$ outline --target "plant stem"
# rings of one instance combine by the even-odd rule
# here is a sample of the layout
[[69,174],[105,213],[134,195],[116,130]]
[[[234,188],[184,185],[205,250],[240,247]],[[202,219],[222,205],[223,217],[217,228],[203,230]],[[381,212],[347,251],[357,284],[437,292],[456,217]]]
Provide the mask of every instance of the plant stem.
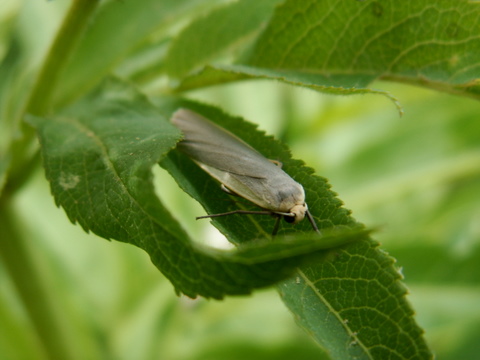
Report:
[[38,337],[43,345],[49,359],[75,359],[80,358],[72,341],[71,332],[67,330],[69,326],[59,310],[63,308],[57,304],[54,297],[48,290],[48,285],[43,277],[34,255],[26,242],[24,236],[18,231],[19,227],[11,210],[11,202],[5,199],[0,206],[0,258],[9,273],[10,277],[14,284],[36,331]]
[[96,7],[99,2],[98,0],[74,0],[63,22],[51,47],[40,71],[36,82],[31,94],[25,112],[40,116],[44,115],[50,111],[52,106],[54,92],[58,81],[62,72],[69,60],[85,30]]
[[[53,102],[55,91],[63,70],[67,64],[84,32],[91,20],[91,18],[99,2],[98,0],[74,0],[47,54],[24,109],[24,114],[30,114],[38,116],[44,116],[48,114],[54,106]],[[24,179],[29,177],[32,172],[32,167],[24,165],[29,164],[31,156],[35,156],[36,149],[32,151],[32,145],[34,138],[34,131],[29,125],[24,122],[24,115],[19,118],[22,137],[13,141],[9,151],[12,157],[10,173],[7,191],[11,193],[19,189],[23,182],[18,179]]]
[[[9,152],[11,158],[8,171],[9,176],[4,190],[0,199],[0,258],[9,272],[38,335],[41,340],[50,359],[76,359],[81,357],[72,339],[72,331],[59,311],[61,307],[51,293],[32,252],[29,248],[12,211],[12,202],[13,194],[17,192],[34,171],[38,162],[38,151],[34,145],[35,135],[33,129],[25,123],[23,114],[18,119],[22,137],[14,140],[10,145]],[[54,107],[53,99],[61,74],[89,23],[99,2],[98,0],[74,0],[47,54],[22,113],[45,117]]]

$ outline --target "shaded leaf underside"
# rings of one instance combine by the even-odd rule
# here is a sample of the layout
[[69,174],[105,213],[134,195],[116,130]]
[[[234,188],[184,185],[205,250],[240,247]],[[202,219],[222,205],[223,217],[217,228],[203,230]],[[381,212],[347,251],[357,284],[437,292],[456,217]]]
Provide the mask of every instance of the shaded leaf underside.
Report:
[[[267,10],[265,16],[272,17],[251,50],[238,59],[236,67],[214,64],[199,70],[200,63],[191,66],[190,71],[197,70],[182,79],[177,90],[182,90],[244,79],[259,78],[270,78],[324,92],[349,94],[357,92],[364,93],[369,83],[377,78],[411,83],[454,93],[461,93],[474,97],[478,96],[479,65],[477,60],[480,55],[480,25],[478,21],[480,10],[477,3],[455,0],[436,2],[427,0],[404,3],[393,1],[353,1],[347,2],[336,0],[321,1],[309,0],[300,2],[289,0],[278,6],[272,15]],[[200,42],[224,48],[228,44],[219,44],[215,38],[200,38]],[[180,47],[185,51],[193,46],[193,37],[190,42],[173,43],[178,52]],[[219,27],[215,30],[228,32],[233,24],[213,23],[209,25]]]

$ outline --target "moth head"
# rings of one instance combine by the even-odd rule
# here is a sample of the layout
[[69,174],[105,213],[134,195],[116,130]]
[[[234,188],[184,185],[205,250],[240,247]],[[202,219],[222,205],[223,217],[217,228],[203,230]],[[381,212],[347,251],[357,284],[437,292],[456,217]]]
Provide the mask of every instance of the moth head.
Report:
[[290,210],[290,213],[294,214],[292,215],[294,216],[284,216],[284,218],[286,222],[296,224],[304,219],[305,215],[308,210],[306,203],[302,204],[293,206]]

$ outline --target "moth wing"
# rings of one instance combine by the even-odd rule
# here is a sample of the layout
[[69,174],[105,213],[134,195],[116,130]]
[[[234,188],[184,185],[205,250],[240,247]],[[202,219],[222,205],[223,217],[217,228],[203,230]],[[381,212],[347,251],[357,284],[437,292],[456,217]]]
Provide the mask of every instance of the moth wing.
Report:
[[180,109],[172,116],[172,123],[178,127],[184,133],[184,140],[177,145],[179,149],[195,160],[200,167],[235,193],[263,208],[274,211],[287,212],[296,204],[303,204],[305,199],[303,187],[295,181],[278,166],[274,164],[238,137],[198,114],[186,109]]
[[305,194],[302,186],[296,182],[283,172],[280,176],[271,176],[267,178],[254,178],[247,175],[239,175],[214,168],[201,163],[197,162],[200,167],[231,190],[240,196],[263,208],[276,212],[289,212],[294,205],[305,203]]
[[186,109],[180,109],[172,116],[172,123],[178,127],[184,133],[185,139],[176,146],[196,161],[217,169],[232,173],[254,177],[263,178],[267,176],[275,169],[284,172],[245,142],[233,134],[222,128],[198,114]]

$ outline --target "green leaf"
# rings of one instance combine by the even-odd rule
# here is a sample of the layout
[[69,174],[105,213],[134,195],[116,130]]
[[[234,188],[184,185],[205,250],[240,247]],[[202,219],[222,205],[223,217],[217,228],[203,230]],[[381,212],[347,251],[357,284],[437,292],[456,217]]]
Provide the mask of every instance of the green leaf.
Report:
[[182,77],[189,72],[202,66],[223,52],[231,52],[245,43],[249,43],[253,37],[266,22],[280,0],[242,0],[219,7],[203,17],[198,17],[173,40],[166,59],[166,70],[169,75],[175,77]]
[[[261,34],[255,47],[246,55],[240,56],[236,67],[214,64],[187,75],[175,90],[184,90],[233,81],[256,78],[268,78],[333,94],[347,94],[371,92],[388,93],[365,89],[376,78],[415,84],[453,93],[463,93],[477,98],[480,92],[477,80],[480,72],[476,60],[479,56],[480,38],[480,25],[476,20],[480,11],[478,4],[454,0],[433,3],[428,0],[418,1],[411,5],[405,6],[393,1],[353,1],[340,4],[338,0],[321,1],[311,0],[304,2],[289,0],[277,8],[265,31]],[[209,34],[202,35],[200,43],[214,43]]]
[[480,44],[480,25],[478,18],[480,11],[478,4],[464,0],[431,1],[426,0],[404,3],[393,1],[351,1],[347,3],[336,0],[319,1],[315,0],[302,1],[288,0],[278,7],[269,25],[260,38],[247,64],[256,67],[290,70],[298,70],[315,75],[333,76],[344,75],[353,79],[347,83],[364,76],[412,83],[452,92],[467,92],[478,97],[478,91],[469,88],[479,76],[478,60]]
[[425,337],[438,358],[471,359],[465,351],[475,324],[480,323],[478,277],[479,249],[478,251],[480,208],[477,193],[480,193],[480,168],[478,102],[419,89],[396,87],[407,111],[405,118],[400,121],[383,109],[376,108],[375,101],[364,104],[362,98],[350,99],[346,104],[341,101],[328,110],[319,110],[317,122],[302,133],[314,132],[314,126],[321,126],[322,133],[313,135],[312,145],[302,149],[305,153],[320,157],[322,166],[337,190],[369,225],[381,225],[382,229],[378,235],[383,247],[397,260],[396,266],[400,268],[411,294],[406,298],[413,303],[419,324],[426,330]]
[[320,74],[313,74],[295,70],[279,70],[264,68],[256,68],[251,66],[241,65],[237,65],[223,66],[217,65],[215,66],[206,66],[201,70],[186,77],[179,83],[175,90],[178,91],[185,91],[198,88],[241,80],[260,79],[267,79],[280,81],[285,83],[331,94],[343,95],[358,94],[380,94],[386,96],[393,101],[401,114],[403,111],[396,98],[384,91],[365,88],[372,79],[370,76],[358,76],[354,78],[348,75],[344,75],[328,76]]
[[[72,222],[77,222],[87,231],[91,231],[102,237],[130,243],[144,249],[151,257],[153,262],[170,280],[178,291],[192,297],[199,295],[220,298],[228,294],[246,294],[255,288],[268,286],[290,275],[302,259],[298,255],[325,248],[322,238],[310,232],[310,244],[286,242],[281,247],[271,242],[260,242],[253,251],[246,250],[239,254],[211,250],[193,244],[180,226],[154,195],[151,168],[174,146],[180,135],[178,130],[141,95],[130,88],[118,82],[110,82],[67,110],[59,116],[51,118],[34,118],[31,122],[37,127],[40,137],[46,171],[57,204],[63,207]],[[364,235],[360,234],[346,235],[339,233],[332,236],[329,247],[351,241]]]
[[[406,291],[400,280],[401,276],[393,266],[394,260],[377,248],[377,244],[368,239],[309,256],[309,261],[298,268],[297,275],[278,286],[285,303],[295,315],[298,321],[329,353],[333,359],[382,359],[387,358],[430,359],[431,355],[423,338],[423,332],[415,323],[412,309],[405,299]],[[254,125],[226,115],[215,109],[190,102],[174,102],[158,105],[169,112],[178,107],[186,107],[196,111],[242,138],[268,158],[281,161],[286,172],[304,186],[309,208],[320,228],[348,228],[357,229],[359,226],[330,189],[326,180],[317,176],[300,161],[291,159],[289,152],[282,144],[258,131]],[[226,201],[229,197],[220,190],[218,184],[189,160],[177,154],[170,154],[168,161],[161,162],[172,174],[183,189],[200,201],[209,214],[229,211],[239,207],[250,209],[249,205],[230,204]],[[273,225],[271,219],[265,219],[258,216],[239,216],[212,219],[213,224],[233,242],[242,243],[249,239],[269,232]],[[284,224],[279,234],[306,233],[311,232],[310,225],[305,221],[294,226]]]
[[357,242],[321,258],[318,262],[300,267],[297,277],[279,285],[281,295],[285,303],[294,314],[299,325],[305,328],[329,353],[332,359],[429,359],[433,358],[423,338],[423,332],[414,321],[413,311],[405,298],[407,292],[400,281],[402,277],[393,266],[394,260],[378,249],[376,244],[364,242]]
[[252,264],[281,259],[287,259],[293,256],[314,253],[319,250],[327,250],[341,246],[364,239],[368,237],[369,232],[360,228],[355,229],[341,228],[334,229],[327,229],[322,232],[321,241],[315,241],[316,235],[311,233],[306,235],[288,236],[271,240],[256,240],[253,242],[246,242],[239,245],[238,250],[226,253],[217,251],[210,249],[210,253],[215,257],[217,253],[223,258],[227,257],[231,260],[239,263]]
[[[180,135],[178,131],[161,117],[143,96],[116,82],[110,82],[58,116],[50,118],[34,118],[30,120],[39,132],[46,170],[57,204],[63,206],[72,222],[79,222],[86,231],[91,230],[97,234],[106,238],[124,238],[131,231],[130,227],[140,226],[133,219],[116,219],[125,215],[110,213],[115,210],[122,211],[138,208],[141,202],[152,189],[150,167],[174,146]],[[146,202],[143,206],[159,207],[160,214],[165,212],[158,204]],[[130,242],[140,244],[143,239],[134,237]]]

